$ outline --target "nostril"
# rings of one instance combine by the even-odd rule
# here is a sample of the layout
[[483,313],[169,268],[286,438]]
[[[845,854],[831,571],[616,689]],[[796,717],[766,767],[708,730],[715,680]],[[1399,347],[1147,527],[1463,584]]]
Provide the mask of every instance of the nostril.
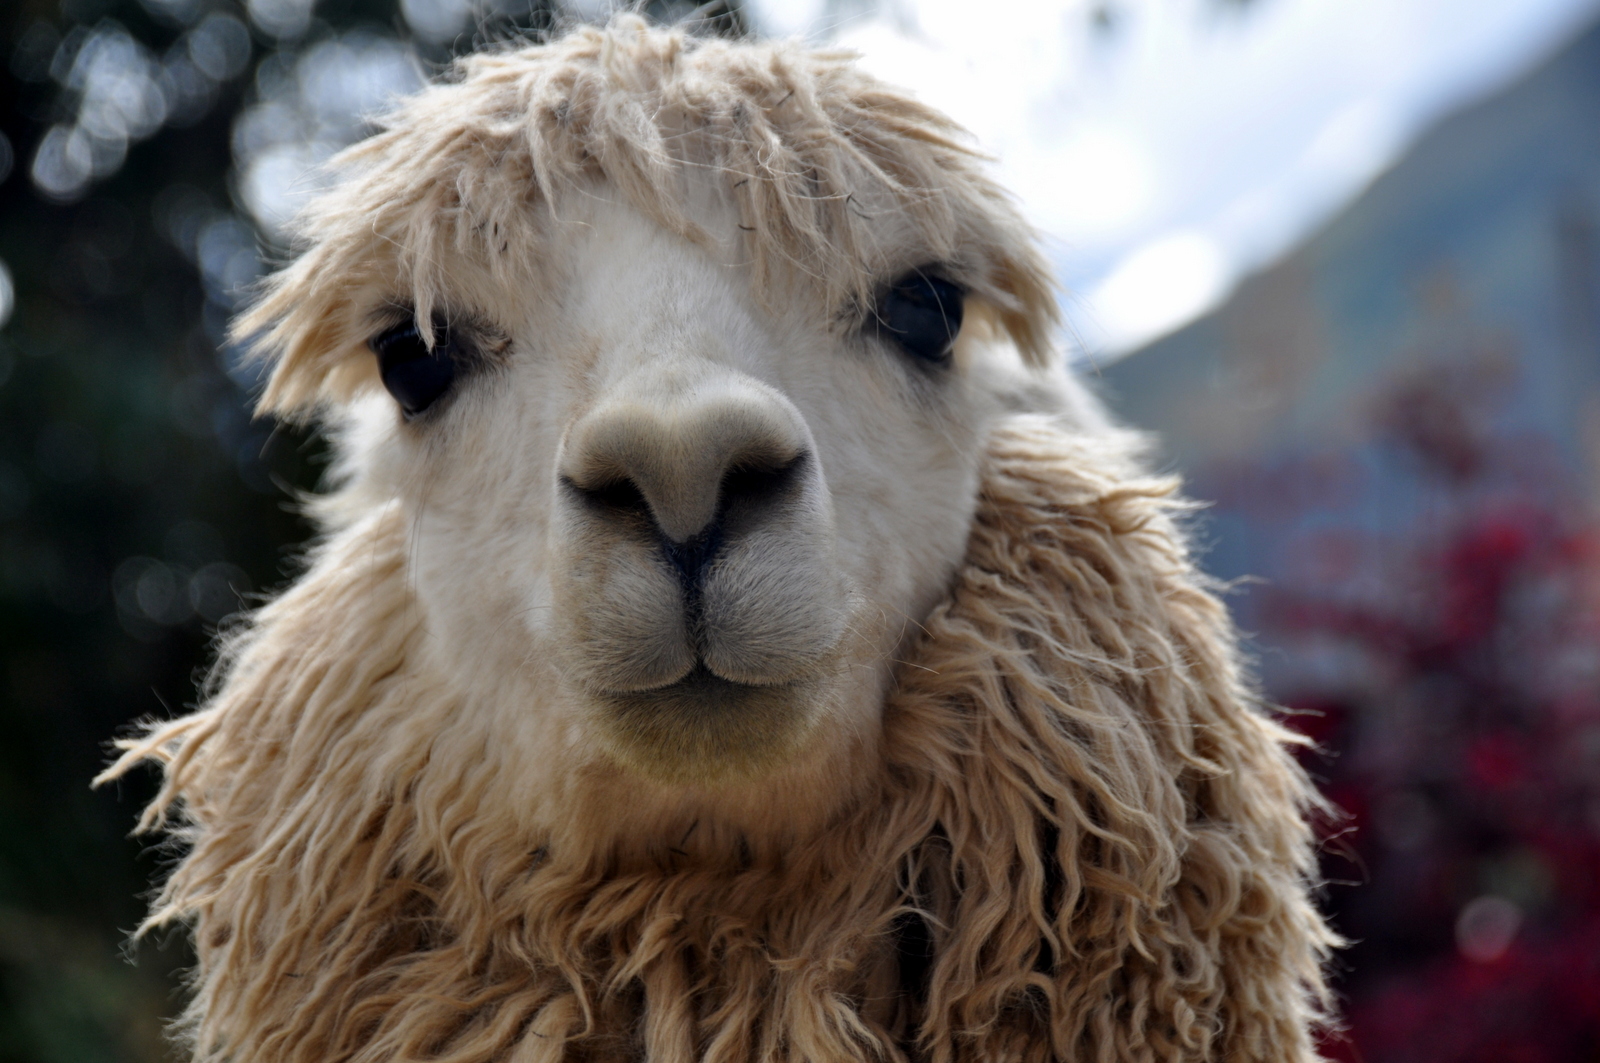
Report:
[[588,494],[596,503],[616,509],[643,512],[648,511],[648,503],[643,493],[631,479],[621,478],[589,490]]
[[644,494],[633,480],[625,476],[615,477],[586,485],[564,476],[561,481],[569,491],[590,505],[620,514],[649,517],[650,505]]
[[696,608],[703,583],[729,538],[737,540],[786,506],[810,459],[808,452],[751,447],[723,465],[719,475],[712,469],[680,470],[677,479],[653,475],[647,461],[641,475],[619,461],[595,464],[575,474],[560,474],[561,487],[568,497],[595,517],[630,529],[626,534],[652,537],[683,587],[690,610]]
[[698,534],[683,541],[676,541],[661,535],[662,552],[675,569],[691,605],[697,601],[706,572],[721,550],[723,538],[721,526],[714,523]]
[[735,506],[761,505],[774,501],[798,478],[808,456],[803,452],[793,457],[779,462],[745,460],[733,463],[723,475],[719,487],[719,516]]

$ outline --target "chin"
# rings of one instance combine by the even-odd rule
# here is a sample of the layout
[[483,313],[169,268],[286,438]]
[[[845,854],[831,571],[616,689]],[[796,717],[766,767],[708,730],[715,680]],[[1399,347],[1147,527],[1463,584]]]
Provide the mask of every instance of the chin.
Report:
[[606,748],[625,767],[663,784],[705,787],[749,782],[776,773],[807,751],[823,721],[828,685],[821,679],[795,680],[759,686],[721,678],[699,663],[684,679],[649,690],[592,695],[593,716]]

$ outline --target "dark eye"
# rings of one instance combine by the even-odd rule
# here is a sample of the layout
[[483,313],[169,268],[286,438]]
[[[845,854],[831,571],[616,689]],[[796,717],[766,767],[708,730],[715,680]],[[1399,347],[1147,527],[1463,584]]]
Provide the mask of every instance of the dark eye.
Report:
[[875,316],[875,328],[880,337],[891,340],[909,355],[925,362],[941,364],[947,361],[953,344],[962,324],[964,292],[960,287],[940,277],[914,272],[898,280],[880,299]]
[[407,415],[414,415],[428,408],[451,387],[456,371],[452,339],[447,328],[436,322],[434,328],[434,347],[429,351],[414,321],[407,321],[380,334],[369,342],[377,357],[382,382]]

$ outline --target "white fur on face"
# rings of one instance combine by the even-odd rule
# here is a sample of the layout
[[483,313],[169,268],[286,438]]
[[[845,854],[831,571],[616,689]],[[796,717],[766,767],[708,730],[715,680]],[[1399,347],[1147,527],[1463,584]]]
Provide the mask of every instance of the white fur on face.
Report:
[[426,652],[524,766],[530,808],[577,786],[602,786],[608,816],[643,828],[686,805],[758,832],[824,815],[850,792],[849,779],[872,750],[895,657],[946,590],[965,547],[988,426],[1004,404],[997,382],[1016,352],[973,326],[959,339],[953,366],[927,366],[796,294],[791,304],[758,304],[738,261],[670,234],[629,207],[603,198],[574,196],[552,224],[542,272],[512,296],[456,291],[451,309],[468,346],[492,331],[510,341],[483,364],[460,374],[450,395],[408,422],[387,395],[359,402],[352,445],[412,514],[415,589],[430,637]]

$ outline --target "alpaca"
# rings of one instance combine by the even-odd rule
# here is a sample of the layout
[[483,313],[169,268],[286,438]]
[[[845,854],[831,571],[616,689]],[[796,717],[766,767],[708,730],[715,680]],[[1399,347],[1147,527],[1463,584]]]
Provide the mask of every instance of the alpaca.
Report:
[[236,328],[274,361],[261,410],[324,425],[338,454],[303,575],[228,638],[202,706],[128,741],[106,778],[157,761],[165,780],[141,825],[170,830],[186,845],[147,922],[191,927],[198,960],[182,1030],[195,1060],[744,1063],[879,1061],[1311,1061],[1329,1001],[1320,966],[1335,941],[1312,904],[1314,792],[1243,676],[1227,613],[1187,556],[1174,482],[1147,473],[1139,435],[1115,426],[1051,347],[1056,300],[1033,235],[952,122],[832,54],[789,44],[698,39],[623,18],[542,44],[468,56],[337,161],[343,178],[301,218],[299,257],[271,278]]

